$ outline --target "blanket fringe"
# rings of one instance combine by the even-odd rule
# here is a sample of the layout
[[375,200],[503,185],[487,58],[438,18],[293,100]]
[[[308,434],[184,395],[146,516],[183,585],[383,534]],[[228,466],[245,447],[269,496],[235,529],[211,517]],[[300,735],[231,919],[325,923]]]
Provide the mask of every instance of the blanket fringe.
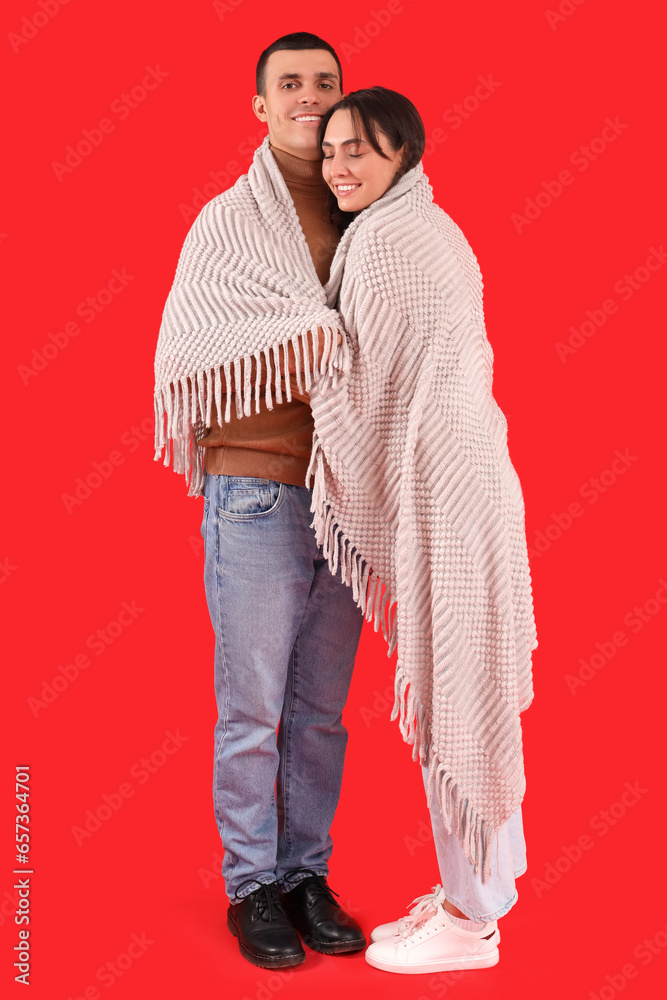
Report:
[[429,754],[430,739],[428,714],[411,691],[408,679],[403,671],[397,670],[395,681],[395,699],[391,720],[398,718],[401,732],[405,741],[413,745],[413,759],[419,760],[422,765],[428,763],[427,800],[429,809],[435,793],[447,832],[456,836],[468,860],[473,866],[475,874],[481,874],[483,884],[491,877],[492,846],[497,829],[481,818],[462,793],[454,778],[437,754]]
[[434,754],[429,762],[429,771],[427,787],[427,799],[429,807],[435,792],[447,831],[455,834],[461,845],[466,857],[473,866],[475,874],[481,874],[482,882],[487,883],[491,876],[491,865],[494,840],[499,830],[483,819],[462,795],[460,789],[442,761]]
[[[487,882],[491,874],[492,842],[497,831],[470,806],[445,764],[430,751],[430,718],[425,708],[419,702],[404,671],[398,668],[395,677],[395,698],[390,720],[397,719],[403,739],[412,747],[412,759],[429,766],[427,796],[429,807],[435,791],[447,831],[456,835],[476,874],[481,872],[482,882]],[[316,433],[305,483],[313,489],[311,508],[317,543],[321,545],[331,571],[335,576],[340,565],[342,581],[351,587],[354,600],[361,609],[367,622],[372,622],[376,632],[381,628],[388,645],[388,657],[395,651],[398,639],[396,602],[378,574],[370,567],[352,541],[337,523],[331,505],[326,496],[323,453]]]
[[397,603],[377,572],[373,570],[340,525],[336,522],[333,510],[326,496],[323,457],[317,432],[314,432],[311,456],[306,476],[306,483],[308,487],[313,479],[312,489],[311,512],[315,515],[310,527],[314,527],[317,543],[321,546],[331,572],[335,577],[340,569],[342,582],[351,587],[353,599],[364,615],[365,621],[372,622],[375,632],[380,630],[388,644],[388,657],[392,655],[397,644],[397,615],[391,613]]
[[321,359],[318,365],[318,336],[316,327],[256,351],[214,367],[198,371],[194,377],[183,377],[165,386],[156,387],[154,398],[155,428],[155,461],[162,459],[165,466],[172,465],[174,472],[185,475],[189,496],[201,495],[204,483],[204,450],[197,443],[210,425],[214,411],[219,424],[230,422],[232,395],[235,401],[237,419],[251,414],[260,412],[262,395],[262,354],[266,376],[264,387],[264,404],[268,410],[283,403],[283,389],[288,402],[292,400],[289,367],[288,345],[292,345],[295,361],[295,379],[299,393],[308,393],[316,380],[322,395],[337,382],[339,372],[348,370],[350,361],[349,346],[345,337],[339,346],[335,341],[337,329],[324,326],[324,345]]

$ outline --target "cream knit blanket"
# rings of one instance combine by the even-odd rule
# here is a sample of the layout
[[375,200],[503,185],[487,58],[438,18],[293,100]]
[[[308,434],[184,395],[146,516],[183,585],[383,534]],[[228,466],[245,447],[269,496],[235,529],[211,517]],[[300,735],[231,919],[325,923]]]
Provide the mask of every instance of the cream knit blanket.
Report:
[[532,701],[531,651],[536,645],[521,486],[507,453],[507,423],[492,395],[492,351],[484,332],[481,270],[460,229],[434,202],[421,162],[351,223],[337,249],[327,290],[330,301],[339,290],[338,307],[352,348],[351,370],[322,396],[316,385],[310,395],[316,433],[308,480],[314,475],[313,504],[315,532],[334,573],[339,566],[360,607],[397,652],[395,716],[415,758],[429,764],[429,801],[435,788],[448,831],[453,830],[485,882],[490,876],[492,836],[520,804],[525,791],[520,714]]
[[[238,417],[284,401],[292,399],[286,347],[291,344],[296,362],[295,378],[298,392],[309,392],[316,378],[323,392],[326,384],[334,384],[348,362],[347,341],[336,347],[335,334],[343,328],[339,315],[327,302],[326,293],[318,277],[290,194],[269,146],[268,136],[257,150],[249,172],[203,208],[186,237],[162,319],[155,359],[155,459],[169,465],[173,448],[173,470],[185,475],[190,495],[201,495],[204,481],[203,448],[196,444],[210,424],[214,406],[218,422],[229,421],[233,393]],[[321,360],[318,366],[318,327],[324,331]]]
[[[285,348],[293,346],[298,387],[310,392],[316,430],[312,458],[314,527],[334,573],[340,565],[360,607],[397,652],[395,715],[415,757],[430,764],[429,796],[436,788],[445,821],[486,881],[490,873],[492,835],[523,800],[524,786],[520,714],[532,699],[530,652],[536,646],[520,484],[507,454],[505,421],[491,394],[492,353],[484,332],[481,276],[474,256],[458,227],[435,205],[420,163],[353,221],[338,246],[327,287],[320,285],[293,203],[266,139],[256,152],[250,171],[203,209],[186,238],[164,312],[155,359],[156,458],[168,465],[173,444],[173,470],[185,474],[191,496],[203,492],[203,449],[197,443],[215,410],[218,421],[229,420],[232,392],[239,416],[282,401],[283,389],[291,399]],[[334,350],[332,334],[344,326],[335,307],[337,292],[349,340]],[[314,365],[316,327],[324,328],[326,339],[320,368]],[[259,377],[261,358],[269,374],[264,385]]]

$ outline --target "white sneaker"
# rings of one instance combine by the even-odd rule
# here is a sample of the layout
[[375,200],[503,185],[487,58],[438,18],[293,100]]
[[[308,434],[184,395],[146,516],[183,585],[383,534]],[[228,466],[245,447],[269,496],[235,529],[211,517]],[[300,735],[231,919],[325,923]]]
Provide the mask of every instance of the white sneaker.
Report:
[[371,942],[388,939],[411,927],[426,916],[436,912],[437,904],[444,902],[444,891],[441,885],[433,886],[430,893],[417,898],[413,901],[408,915],[398,920],[380,925],[371,932],[370,938]]
[[449,915],[438,901],[431,915],[424,911],[424,920],[414,919],[409,926],[404,925],[398,934],[374,941],[365,952],[366,961],[374,967],[385,971],[406,974],[432,973],[456,970],[485,968],[497,964],[499,960],[498,946],[500,938],[496,920],[487,922],[481,930],[473,931],[467,930],[452,921]]

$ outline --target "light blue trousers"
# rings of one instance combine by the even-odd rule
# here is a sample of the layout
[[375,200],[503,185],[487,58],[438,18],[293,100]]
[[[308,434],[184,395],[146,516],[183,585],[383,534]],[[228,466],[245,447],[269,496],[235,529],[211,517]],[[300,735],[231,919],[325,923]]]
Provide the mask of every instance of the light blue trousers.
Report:
[[215,637],[215,684],[218,714],[215,736],[213,793],[216,819],[225,851],[222,870],[229,899],[242,898],[262,883],[295,884],[300,878],[289,873],[309,869],[326,876],[332,845],[330,830],[339,796],[347,738],[342,719],[363,619],[348,586],[332,575],[311,527],[311,489],[252,477],[206,475],[202,530],[205,546],[205,583],[207,600]]
[[[432,828],[441,881],[446,898],[471,919],[481,921],[495,920],[505,915],[518,899],[514,880],[526,871],[526,850],[520,806],[500,829],[493,845],[490,880],[484,883],[466,857],[454,833],[448,835],[443,821],[436,795],[433,795],[430,811]],[[422,767],[425,788],[428,780],[428,767]]]

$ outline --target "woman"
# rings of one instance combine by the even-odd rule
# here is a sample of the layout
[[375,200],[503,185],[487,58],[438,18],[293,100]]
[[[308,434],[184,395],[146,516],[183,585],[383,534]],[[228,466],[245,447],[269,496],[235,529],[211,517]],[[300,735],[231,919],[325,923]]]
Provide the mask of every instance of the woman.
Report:
[[375,929],[366,957],[371,965],[404,974],[490,966],[498,962],[498,920],[516,901],[514,879],[526,869],[520,806],[525,791],[520,716],[532,701],[531,652],[536,645],[521,488],[507,451],[507,424],[491,393],[492,352],[484,331],[481,276],[475,257],[457,225],[433,203],[432,190],[423,172],[424,127],[412,103],[396,92],[377,87],[352,93],[330,109],[320,124],[324,177],[335,197],[343,232],[326,289],[329,303],[336,293],[351,352],[351,367],[333,387],[314,387],[310,395],[316,434],[307,483],[313,477],[314,528],[333,572],[341,570],[366,618],[382,629],[391,652],[398,648],[394,716],[422,765],[443,886],[420,898],[407,918]]

